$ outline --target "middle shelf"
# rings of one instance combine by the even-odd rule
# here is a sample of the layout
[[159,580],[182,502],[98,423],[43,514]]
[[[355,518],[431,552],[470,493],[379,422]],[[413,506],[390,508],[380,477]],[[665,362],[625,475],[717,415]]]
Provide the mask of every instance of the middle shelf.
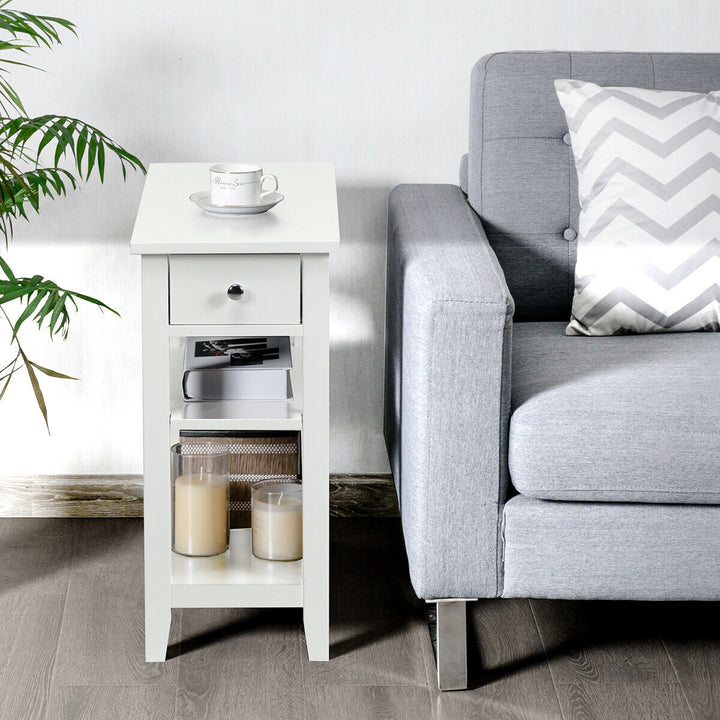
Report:
[[201,430],[301,430],[302,422],[302,414],[293,401],[242,400],[238,401],[223,400],[210,402],[180,403],[171,409],[170,426],[172,430],[196,429]]
[[229,400],[186,402],[181,394],[185,338],[169,337],[170,345],[170,431],[175,432],[182,430],[241,430],[293,431],[302,429],[303,377],[303,338],[295,336],[290,338],[292,365],[290,376],[293,393],[293,398],[289,400]]

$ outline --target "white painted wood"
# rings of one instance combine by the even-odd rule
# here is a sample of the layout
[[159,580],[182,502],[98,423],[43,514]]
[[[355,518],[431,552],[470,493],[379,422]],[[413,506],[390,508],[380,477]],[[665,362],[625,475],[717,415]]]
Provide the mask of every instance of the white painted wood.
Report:
[[169,353],[166,329],[169,317],[167,256],[148,256],[142,258],[142,284],[143,422],[145,583],[145,656],[147,662],[159,662],[165,660],[171,618],[170,585],[171,496],[169,450],[166,440],[169,414]]
[[[303,326],[299,324],[289,325],[282,324],[264,325],[260,324],[246,325],[220,325],[214,324],[211,330],[212,334],[220,337],[227,336],[231,337],[240,336],[256,337],[261,336],[279,336],[298,337],[303,335]],[[200,324],[195,325],[181,324],[173,324],[168,327],[169,337],[183,338],[187,337],[200,336],[208,332],[207,326]]]
[[285,562],[273,562],[254,558],[251,549],[251,529],[232,529],[229,550],[222,555],[209,558],[189,558],[172,553],[172,607],[301,607],[303,603],[303,561]]
[[183,403],[181,407],[173,408],[170,418],[171,428],[177,430],[189,429],[210,430],[300,430],[302,426],[302,415],[290,401],[249,401],[218,401],[198,403]]
[[280,184],[279,191],[286,197],[279,205],[263,215],[218,217],[207,215],[187,199],[191,193],[209,187],[209,167],[214,163],[155,163],[150,165],[131,241],[131,253],[143,254],[326,253],[338,248],[339,237],[334,166],[330,163],[305,163],[259,163],[265,171],[277,175]]
[[303,410],[303,428],[301,437],[303,494],[304,610],[304,623],[309,660],[329,660],[329,409],[329,264],[327,255],[305,255],[303,259],[302,273],[304,334],[303,339],[303,390],[306,401]]
[[[209,255],[182,255],[170,257],[170,322],[192,324],[298,324],[300,320],[300,255],[234,255],[221,257]],[[239,300],[228,298],[228,288],[234,284],[240,285],[244,292]]]
[[291,403],[291,408],[302,413],[303,408],[304,386],[303,374],[304,362],[304,341],[303,337],[295,337],[290,339],[292,359],[293,366],[290,372],[291,383],[294,397]]
[[[303,607],[309,659],[329,659],[329,262],[326,250],[338,245],[337,216],[332,166],[309,163],[265,167],[281,176],[283,169],[302,186],[321,181],[331,183],[333,188],[301,213],[294,211],[283,220],[257,226],[251,240],[234,237],[218,245],[224,235],[216,227],[203,225],[184,237],[173,216],[181,211],[168,198],[175,197],[195,166],[177,165],[177,174],[166,168],[149,178],[133,240],[134,251],[142,253],[143,280],[146,494],[146,614],[149,659],[164,659],[171,607]],[[170,489],[168,444],[177,441],[180,430],[301,430],[304,559],[295,563],[272,563],[251,557],[249,532],[233,532],[229,553],[213,558],[184,558],[170,552]],[[293,354],[293,401],[237,401],[184,403],[180,391],[185,333],[204,336],[222,330],[221,334],[290,335]],[[262,287],[245,317],[220,315],[214,305],[215,284],[245,283],[240,273],[247,272]],[[308,241],[308,217],[326,213],[326,222],[314,221],[325,232]],[[180,240],[164,246],[170,255],[162,255],[150,237],[167,238],[169,226]],[[289,235],[291,221],[298,223],[295,240]],[[232,253],[219,259],[215,253]]]
[[[169,336],[167,342],[170,353],[169,369],[170,395],[170,408],[171,428],[173,414],[182,417],[182,410],[185,403],[182,388],[182,379],[184,367],[185,338]],[[166,326],[167,333],[172,326]]]

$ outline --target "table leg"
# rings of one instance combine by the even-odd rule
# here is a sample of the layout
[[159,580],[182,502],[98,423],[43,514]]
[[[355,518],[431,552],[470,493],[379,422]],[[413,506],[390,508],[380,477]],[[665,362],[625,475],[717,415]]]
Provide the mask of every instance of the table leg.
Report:
[[142,256],[142,331],[143,357],[143,416],[145,591],[145,654],[147,662],[160,662],[165,661],[171,618],[171,498],[169,449],[167,444],[169,419],[169,351],[167,330],[168,318],[168,276],[166,256]]
[[329,409],[329,280],[327,255],[304,255],[302,263],[303,311],[303,424],[302,439],[303,515],[303,604],[305,633],[309,660],[329,660]]

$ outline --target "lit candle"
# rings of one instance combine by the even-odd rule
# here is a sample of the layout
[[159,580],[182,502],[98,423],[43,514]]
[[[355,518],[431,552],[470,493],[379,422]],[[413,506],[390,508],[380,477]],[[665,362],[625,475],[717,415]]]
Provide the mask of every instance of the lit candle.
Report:
[[178,476],[175,481],[174,526],[174,540],[173,549],[178,553],[195,556],[208,556],[222,553],[228,548],[228,494],[226,476],[201,473]]
[[251,514],[253,555],[262,559],[288,561],[300,559],[302,555],[302,486],[298,483],[265,483],[257,483],[252,489],[252,507]]

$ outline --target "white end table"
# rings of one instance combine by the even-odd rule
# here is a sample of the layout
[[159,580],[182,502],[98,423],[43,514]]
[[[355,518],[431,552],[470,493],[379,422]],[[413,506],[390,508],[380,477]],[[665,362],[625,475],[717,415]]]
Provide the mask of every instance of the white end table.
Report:
[[[209,163],[175,164],[150,165],[131,241],[131,252],[142,256],[142,294],[145,589],[145,633],[146,661],[165,661],[172,607],[302,607],[309,660],[328,660],[329,648],[328,436],[329,432],[329,297],[328,256],[339,244],[335,172],[331,163],[260,163],[265,171],[277,175],[285,200],[265,214],[253,216],[208,216],[188,200],[191,193],[209,187]],[[171,552],[171,489],[169,449],[183,430],[299,430],[303,489],[303,560],[286,564],[258,560],[250,554],[250,529],[231,530],[231,550],[214,558],[188,558]],[[181,391],[183,349],[186,336],[290,336],[293,342],[293,400],[287,403],[240,401],[184,404]],[[235,283],[245,291],[240,301],[231,300],[226,291]]]

